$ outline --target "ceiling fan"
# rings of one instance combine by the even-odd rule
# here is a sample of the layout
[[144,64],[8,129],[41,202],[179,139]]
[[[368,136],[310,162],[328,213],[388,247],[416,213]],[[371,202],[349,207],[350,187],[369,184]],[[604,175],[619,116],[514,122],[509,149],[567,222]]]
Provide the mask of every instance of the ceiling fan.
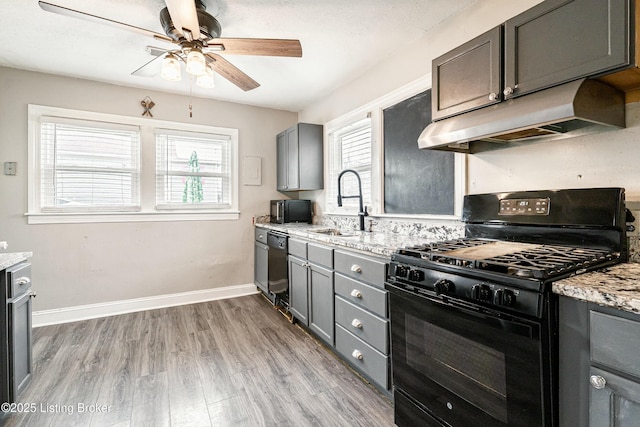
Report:
[[302,48],[299,40],[285,39],[239,38],[221,38],[221,26],[217,19],[207,12],[203,0],[165,0],[167,6],[160,11],[160,22],[166,35],[116,21],[42,1],[37,2],[43,10],[55,13],[110,25],[136,32],[162,42],[172,43],[174,46],[167,48],[147,46],[147,51],[156,57],[131,74],[142,76],[152,76],[156,74],[156,61],[162,60],[162,77],[168,80],[180,80],[181,63],[185,63],[187,73],[196,76],[196,84],[205,87],[213,87],[213,70],[217,73],[245,91],[253,90],[261,85],[224,58],[219,53],[242,55],[302,57]]

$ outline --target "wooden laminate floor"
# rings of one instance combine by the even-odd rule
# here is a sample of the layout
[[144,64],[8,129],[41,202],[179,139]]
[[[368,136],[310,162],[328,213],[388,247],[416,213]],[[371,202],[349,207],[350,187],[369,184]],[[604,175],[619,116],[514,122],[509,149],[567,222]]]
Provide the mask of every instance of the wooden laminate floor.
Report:
[[34,377],[13,409],[21,412],[0,413],[0,426],[153,426],[381,426],[393,426],[392,404],[386,398],[361,380],[329,351],[297,326],[290,324],[259,295],[148,311],[34,329],[33,345]]

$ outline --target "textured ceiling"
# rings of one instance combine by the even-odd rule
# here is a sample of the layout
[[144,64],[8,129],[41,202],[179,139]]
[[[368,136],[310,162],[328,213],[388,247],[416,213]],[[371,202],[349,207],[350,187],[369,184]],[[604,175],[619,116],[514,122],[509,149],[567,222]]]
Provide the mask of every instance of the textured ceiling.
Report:
[[[281,38],[300,39],[303,50],[303,58],[286,58],[228,55],[224,57],[262,85],[246,93],[217,75],[215,89],[200,89],[183,76],[181,82],[168,82],[159,77],[132,77],[132,72],[153,58],[145,50],[145,46],[167,46],[147,37],[121,29],[42,11],[35,0],[0,0],[0,65],[123,85],[189,95],[190,85],[194,96],[217,99],[292,111],[299,111],[316,100],[354,79],[397,50],[421,37],[427,30],[476,0],[205,0],[207,11],[222,23],[222,37]],[[163,0],[47,0],[58,5],[162,33],[158,13],[165,5]]]

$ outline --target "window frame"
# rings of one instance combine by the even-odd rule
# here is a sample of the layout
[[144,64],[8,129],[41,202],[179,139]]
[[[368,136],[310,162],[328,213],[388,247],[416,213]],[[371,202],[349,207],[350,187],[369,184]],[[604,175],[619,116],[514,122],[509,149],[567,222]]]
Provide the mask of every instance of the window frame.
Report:
[[[155,128],[156,168],[156,209],[159,211],[168,211],[184,209],[202,210],[205,209],[228,209],[232,201],[232,192],[233,181],[231,164],[224,164],[221,172],[207,172],[195,173],[171,171],[161,168],[160,162],[159,145],[158,136],[175,137],[179,137],[216,140],[216,143],[220,143],[224,152],[224,157],[231,159],[232,143],[231,139],[228,135],[208,133],[207,134],[192,132],[179,132],[172,129],[167,129]],[[202,178],[220,178],[228,180],[227,192],[229,193],[229,203],[220,203],[220,204],[208,202],[198,203],[176,203],[160,201],[161,195],[164,196],[165,189],[160,190],[160,180],[170,176],[184,176],[182,175],[195,176]],[[166,157],[161,160],[166,161]],[[169,147],[164,147],[165,150]]]
[[[118,222],[217,220],[239,220],[239,186],[238,129],[218,127],[102,113],[38,105],[28,104],[28,195],[26,216],[28,224]],[[136,126],[140,128],[140,151],[139,155],[140,169],[139,185],[141,210],[134,212],[114,211],[68,212],[43,212],[41,205],[40,132],[40,118],[44,116]],[[159,209],[156,205],[156,156],[155,133],[156,129],[167,129],[178,132],[224,135],[230,137],[230,156],[231,202],[229,207],[219,208],[211,207]]]
[[[452,215],[416,214],[388,214],[384,212],[384,136],[383,110],[431,88],[431,73],[421,78],[416,80],[387,94],[326,123],[325,130],[325,158],[330,159],[331,151],[331,134],[350,124],[367,117],[371,117],[372,137],[372,170],[371,185],[372,199],[369,214],[382,218],[389,218],[429,220],[460,220],[462,216],[462,209],[463,199],[466,192],[466,153],[454,153],[455,161],[454,178],[455,182],[454,199],[454,211]],[[329,192],[325,190],[324,210],[326,215],[347,216],[357,215],[357,209],[337,208],[335,202],[331,203],[328,199]],[[337,185],[336,178],[332,176],[328,160],[325,164],[325,188]]]
[[[373,170],[374,163],[373,124],[370,117],[357,115],[344,122],[334,123],[327,133],[328,148],[327,153],[327,181],[332,181],[327,185],[326,203],[327,209],[335,211],[341,210],[344,212],[357,213],[359,210],[358,202],[354,199],[347,199],[343,201],[343,207],[337,207],[337,184],[338,168],[335,168],[334,158],[339,158],[342,154],[342,146],[338,151],[336,147],[337,141],[335,135],[347,134],[351,131],[360,129],[366,125],[357,126],[359,123],[369,119],[371,138],[371,161],[367,169],[371,174],[371,183],[370,194],[371,200],[363,200],[364,205],[369,207],[373,206],[374,195]],[[362,176],[362,168],[355,168],[351,167],[355,170]]]

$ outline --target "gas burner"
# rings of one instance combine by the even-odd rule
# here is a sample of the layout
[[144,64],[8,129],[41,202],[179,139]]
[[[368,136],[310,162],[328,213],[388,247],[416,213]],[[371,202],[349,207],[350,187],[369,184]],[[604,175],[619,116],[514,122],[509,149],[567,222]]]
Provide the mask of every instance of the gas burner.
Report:
[[417,258],[430,262],[463,268],[482,270],[523,278],[544,279],[561,275],[588,268],[620,258],[620,253],[599,249],[569,246],[537,244],[507,241],[483,239],[464,239],[459,239],[409,247],[399,250],[397,254],[412,258]]

